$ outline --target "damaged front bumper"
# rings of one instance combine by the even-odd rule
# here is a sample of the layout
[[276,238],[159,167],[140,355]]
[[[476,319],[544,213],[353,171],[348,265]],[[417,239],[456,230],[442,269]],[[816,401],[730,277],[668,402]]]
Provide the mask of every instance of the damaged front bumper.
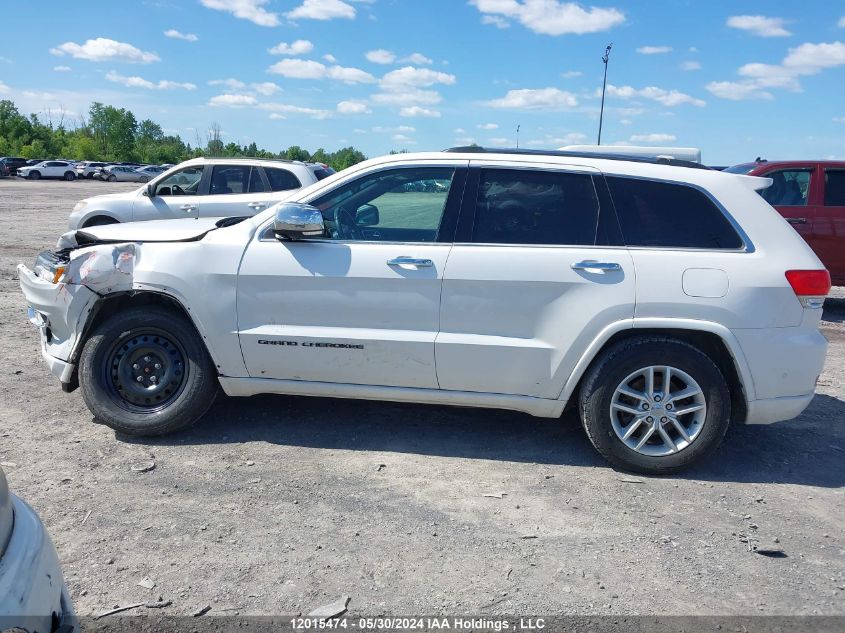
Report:
[[39,277],[22,263],[17,269],[21,287],[28,305],[28,319],[39,329],[42,356],[50,369],[51,373],[58,378],[66,389],[73,383],[74,367],[72,361],[77,342],[89,314],[99,295],[84,285],[61,282],[54,284]]
[[61,380],[64,391],[75,389],[75,353],[90,313],[99,297],[117,290],[130,289],[134,266],[135,244],[123,244],[89,248],[71,252],[67,257],[67,264],[62,266],[61,278],[55,282],[45,279],[21,263],[17,269],[21,288],[28,304],[28,318],[39,329],[42,355],[54,375]]

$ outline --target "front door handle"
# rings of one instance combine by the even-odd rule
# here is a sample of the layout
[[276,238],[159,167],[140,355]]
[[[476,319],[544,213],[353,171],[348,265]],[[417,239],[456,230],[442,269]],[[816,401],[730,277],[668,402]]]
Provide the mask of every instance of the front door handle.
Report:
[[788,217],[786,218],[785,218],[787,222],[793,225],[807,224],[807,219],[803,217]]
[[252,202],[247,205],[251,208],[256,210],[265,208],[267,205],[267,203],[261,202]]
[[180,207],[183,211],[190,212],[197,210],[197,206],[193,204],[185,204]]
[[615,262],[600,262],[592,260],[586,260],[584,261],[576,262],[571,264],[571,268],[574,270],[590,270],[613,271],[618,271],[622,269],[620,264]]
[[428,267],[432,267],[434,262],[430,259],[422,259],[405,256],[400,256],[387,260],[387,264],[391,266],[405,266]]

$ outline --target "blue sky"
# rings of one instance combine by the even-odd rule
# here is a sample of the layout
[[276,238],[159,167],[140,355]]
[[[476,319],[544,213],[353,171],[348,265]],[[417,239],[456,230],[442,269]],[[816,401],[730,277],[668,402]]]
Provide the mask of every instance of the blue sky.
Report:
[[0,98],[12,98],[23,111],[75,120],[95,100],[132,109],[139,118],[150,117],[189,143],[204,142],[210,123],[220,123],[225,141],[252,142],[272,151],[296,144],[312,150],[353,145],[372,157],[395,149],[428,150],[472,142],[496,146],[514,146],[519,124],[521,146],[549,148],[596,141],[604,46],[612,42],[602,142],[700,147],[706,163],[730,164],[755,158],[845,157],[845,1],[743,3],[687,0],[595,0],[596,5],[550,0],[143,0],[80,3],[46,0],[36,4],[17,2],[4,7],[0,30]]

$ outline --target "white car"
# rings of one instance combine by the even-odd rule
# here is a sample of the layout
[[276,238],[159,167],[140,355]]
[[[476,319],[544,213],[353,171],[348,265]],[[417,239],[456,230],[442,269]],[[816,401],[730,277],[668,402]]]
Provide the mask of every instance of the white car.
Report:
[[230,397],[275,393],[503,408],[555,419],[570,405],[578,408],[591,443],[613,464],[640,472],[667,474],[695,462],[716,449],[730,423],[769,423],[797,417],[811,401],[828,345],[817,328],[831,278],[808,246],[756,191],[771,184],[768,179],[732,175],[684,163],[525,152],[475,152],[394,155],[364,162],[294,194],[288,200],[249,219],[172,221],[95,228],[64,234],[56,252],[41,253],[33,270],[19,265],[19,276],[33,323],[40,327],[43,358],[68,391],[80,384],[85,402],[98,420],[128,435],[157,435],[189,427],[211,406],[219,385]]
[[35,180],[43,178],[56,178],[71,181],[76,179],[76,166],[68,161],[48,160],[35,165],[18,168],[17,173],[18,177]]
[[100,168],[108,165],[110,163],[93,161],[84,161],[76,164],[76,172],[77,178],[93,179],[95,172]]
[[49,536],[37,515],[27,504],[9,492],[4,473],[0,468],[0,631],[15,630],[49,632],[62,630],[67,633],[76,630],[76,619],[63,577],[57,554]]
[[[155,177],[147,184],[133,191],[97,196],[85,199],[76,204],[69,218],[69,229],[74,229],[123,222],[165,219],[254,215],[288,196],[292,191],[314,183],[334,173],[330,167],[317,163],[262,159],[213,159],[199,158],[184,162]],[[111,180],[111,175],[104,173],[101,178]]]

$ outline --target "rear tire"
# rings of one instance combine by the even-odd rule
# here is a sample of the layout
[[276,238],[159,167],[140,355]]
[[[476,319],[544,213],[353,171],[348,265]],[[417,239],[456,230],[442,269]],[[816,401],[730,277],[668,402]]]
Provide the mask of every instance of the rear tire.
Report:
[[202,341],[191,323],[178,313],[159,306],[146,306],[127,309],[109,318],[98,326],[84,346],[79,363],[80,386],[85,403],[98,421],[123,434],[143,437],[163,435],[190,427],[202,417],[212,404],[218,391],[217,371]]
[[41,176],[40,172],[36,171],[30,171],[28,175],[28,179],[33,180],[38,180],[42,177]]
[[[602,353],[585,375],[580,394],[579,407],[583,425],[591,442],[598,452],[613,465],[638,473],[660,475],[678,472],[709,456],[722,441],[730,422],[730,395],[726,379],[710,358],[694,346],[674,338],[644,337],[620,342]],[[664,385],[667,373],[669,377],[669,386]]]
[[69,171],[64,174],[64,179],[67,181],[72,181],[76,179],[76,176],[74,172]]
[[113,175],[109,175],[107,180],[110,182],[114,182],[117,180],[116,176],[112,174]]

